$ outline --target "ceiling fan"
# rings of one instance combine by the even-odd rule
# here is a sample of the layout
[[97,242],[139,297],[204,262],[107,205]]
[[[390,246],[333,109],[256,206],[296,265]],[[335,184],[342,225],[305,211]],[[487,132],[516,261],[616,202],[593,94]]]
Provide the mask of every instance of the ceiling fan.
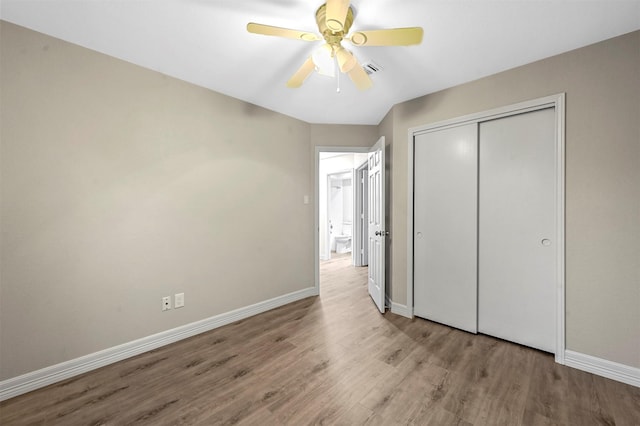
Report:
[[[328,0],[316,12],[316,21],[321,35],[309,32],[254,23],[249,23],[246,28],[251,33],[297,39],[305,41],[316,41],[324,39],[326,43],[322,47],[330,56],[332,60],[335,59],[341,72],[346,73],[359,90],[366,90],[372,86],[372,82],[369,76],[351,52],[344,48],[341,44],[342,40],[348,40],[355,46],[404,46],[422,43],[423,29],[419,27],[401,28],[359,31],[348,34],[354,19],[354,13],[349,0]],[[287,82],[287,87],[294,88],[300,87],[304,81],[317,67],[311,55]]]

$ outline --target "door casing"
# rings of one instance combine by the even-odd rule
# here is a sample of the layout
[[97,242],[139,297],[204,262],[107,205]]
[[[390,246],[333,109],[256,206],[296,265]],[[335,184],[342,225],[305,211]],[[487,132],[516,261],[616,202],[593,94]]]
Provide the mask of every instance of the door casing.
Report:
[[353,262],[355,266],[368,266],[368,248],[366,243],[368,232],[368,227],[366,222],[367,218],[367,205],[368,201],[367,196],[368,189],[367,185],[368,167],[368,161],[366,161],[356,169],[354,180],[354,189],[355,205],[353,229],[354,229],[353,252]]

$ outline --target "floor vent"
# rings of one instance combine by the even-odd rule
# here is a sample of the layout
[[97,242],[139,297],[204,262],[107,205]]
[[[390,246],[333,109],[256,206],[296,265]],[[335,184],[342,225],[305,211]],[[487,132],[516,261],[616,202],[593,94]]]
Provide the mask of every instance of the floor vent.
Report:
[[370,75],[381,71],[382,67],[375,63],[371,61],[367,62],[362,65],[366,73]]

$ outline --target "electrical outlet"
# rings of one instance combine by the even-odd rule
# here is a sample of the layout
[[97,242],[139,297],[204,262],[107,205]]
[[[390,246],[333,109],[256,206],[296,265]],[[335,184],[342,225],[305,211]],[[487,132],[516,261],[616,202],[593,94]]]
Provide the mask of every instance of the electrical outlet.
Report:
[[174,307],[177,308],[184,307],[184,293],[179,293],[174,295]]
[[162,311],[166,311],[171,309],[171,300],[170,296],[167,296],[162,298]]

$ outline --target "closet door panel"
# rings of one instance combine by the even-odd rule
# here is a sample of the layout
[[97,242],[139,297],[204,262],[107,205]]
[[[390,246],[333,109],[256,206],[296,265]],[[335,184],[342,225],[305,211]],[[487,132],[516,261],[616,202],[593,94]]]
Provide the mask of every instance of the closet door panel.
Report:
[[550,352],[555,351],[555,284],[557,248],[555,214],[556,210],[555,141],[555,110],[551,108],[481,123],[479,129],[479,206],[478,331]]
[[414,311],[415,315],[475,333],[477,326],[477,123],[422,134],[415,137],[414,163]]

